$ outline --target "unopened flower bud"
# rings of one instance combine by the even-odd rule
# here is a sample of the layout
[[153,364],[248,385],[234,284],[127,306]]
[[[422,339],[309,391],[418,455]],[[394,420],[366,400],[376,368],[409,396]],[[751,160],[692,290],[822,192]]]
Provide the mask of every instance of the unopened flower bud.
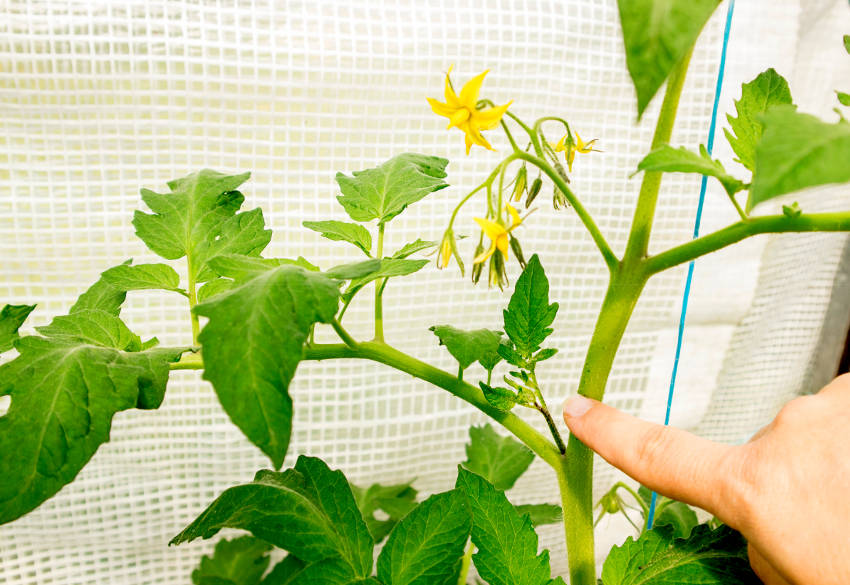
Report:
[[523,270],[526,268],[526,262],[524,258],[519,240],[512,235],[508,237],[509,239],[510,246],[518,260],[520,265]]
[[556,211],[562,208],[569,207],[569,203],[566,198],[562,191],[555,185],[553,192],[553,206]]
[[437,264],[438,269],[442,269],[448,266],[452,255],[456,259],[462,275],[464,275],[464,264],[457,249],[456,240],[452,229],[450,228],[445,231],[438,251]]
[[[473,264],[471,275],[473,284],[477,284],[479,282],[483,267],[484,262],[479,262]],[[478,256],[484,252],[483,239],[483,235],[479,238],[479,242],[475,250],[475,256]]]
[[525,208],[528,209],[531,205],[541,190],[543,181],[539,176],[533,182],[530,188],[529,188],[525,203]]
[[501,253],[497,252],[491,256],[489,268],[489,276],[488,283],[490,287],[497,286],[502,290],[509,284],[506,273],[504,258]]
[[512,199],[517,202],[521,200],[526,187],[527,181],[527,170],[524,164],[519,170],[515,180],[515,184]]

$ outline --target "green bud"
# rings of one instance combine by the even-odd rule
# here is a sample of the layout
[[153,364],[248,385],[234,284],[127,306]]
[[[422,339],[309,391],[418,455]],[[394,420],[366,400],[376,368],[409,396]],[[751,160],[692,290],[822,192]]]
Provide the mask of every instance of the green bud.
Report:
[[531,205],[539,193],[541,189],[543,183],[541,178],[537,177],[533,182],[528,192],[525,203],[525,208],[528,209]]
[[783,213],[786,217],[793,218],[799,217],[801,215],[802,211],[797,201],[795,201],[791,206],[783,205],[782,208]]
[[497,251],[490,257],[489,276],[488,283],[490,287],[497,286],[502,290],[509,284],[506,273],[504,259],[501,253]]
[[555,185],[553,192],[553,208],[556,210],[560,210],[561,208],[565,208],[569,206],[569,204],[564,195],[562,191]]
[[527,170],[524,164],[519,170],[516,177],[515,182],[514,190],[512,196],[513,201],[520,201],[525,190],[527,181]]
[[[480,262],[478,263],[474,263],[472,268],[471,275],[472,281],[475,285],[479,282],[483,267],[484,262]],[[478,244],[475,250],[475,257],[479,256],[484,251],[483,240],[483,236],[484,235],[480,236]]]
[[513,235],[509,235],[509,240],[510,246],[518,260],[523,271],[526,267],[526,264],[519,241]]
[[605,494],[600,501],[600,505],[605,512],[609,514],[615,514],[621,510],[621,503],[620,499],[614,491],[612,491]]

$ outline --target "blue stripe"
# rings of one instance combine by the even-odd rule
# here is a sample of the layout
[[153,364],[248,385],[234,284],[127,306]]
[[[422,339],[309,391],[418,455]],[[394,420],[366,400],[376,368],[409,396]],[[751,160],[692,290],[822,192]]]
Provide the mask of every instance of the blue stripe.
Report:
[[[683,340],[684,329],[695,264],[692,260],[689,264],[678,327],[677,341],[668,395],[664,422],[665,426],[669,424],[673,398]],[[714,140],[719,102],[724,75],[728,44],[734,7],[734,0],[730,0],[727,11],[720,62],[715,90],[714,100],[706,148],[710,155],[713,150]],[[698,205],[694,225],[693,236],[694,240],[699,236],[700,226],[702,216],[707,185],[707,176],[702,176]],[[652,529],[657,501],[657,493],[653,492],[651,498],[647,521],[647,528]]]

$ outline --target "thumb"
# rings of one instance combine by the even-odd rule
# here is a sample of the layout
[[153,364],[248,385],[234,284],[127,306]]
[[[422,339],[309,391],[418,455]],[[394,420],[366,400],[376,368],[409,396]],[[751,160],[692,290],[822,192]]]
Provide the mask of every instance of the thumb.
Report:
[[725,486],[731,466],[729,462],[733,447],[715,443],[678,429],[642,421],[599,402],[582,396],[574,396],[564,404],[564,419],[572,434],[607,461],[647,487],[674,499],[700,507],[725,520],[729,517],[726,508]]

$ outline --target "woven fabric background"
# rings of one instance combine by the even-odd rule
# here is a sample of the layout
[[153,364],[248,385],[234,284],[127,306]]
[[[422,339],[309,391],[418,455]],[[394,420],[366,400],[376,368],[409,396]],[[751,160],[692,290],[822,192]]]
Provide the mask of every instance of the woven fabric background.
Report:
[[[162,189],[164,182],[204,167],[254,173],[246,188],[246,208],[261,207],[275,233],[267,255],[304,256],[324,268],[358,255],[301,227],[301,221],[345,217],[335,200],[334,173],[371,167],[399,152],[414,151],[450,157],[449,180],[452,186],[409,208],[387,231],[389,250],[417,238],[439,239],[454,203],[489,172],[508,145],[491,132],[498,154],[477,149],[467,158],[461,135],[431,113],[424,96],[441,96],[444,70],[453,63],[456,83],[490,68],[483,94],[529,120],[545,114],[563,115],[584,138],[596,137],[605,153],[578,157],[572,183],[618,253],[624,248],[640,178],[629,178],[649,144],[660,100],[635,124],[635,97],[625,68],[615,0],[294,0],[235,2],[204,0],[106,1],[0,0],[0,303],[39,302],[26,330],[64,312],[101,271],[132,257],[138,263],[156,259],[133,234],[130,222],[140,187]],[[124,412],[115,417],[111,442],[103,446],[74,482],[33,513],[0,529],[0,582],[16,585],[182,584],[212,541],[168,548],[165,543],[226,487],[246,480],[269,463],[232,425],[198,372],[174,372],[164,406],[156,412]],[[826,314],[847,291],[839,269],[847,238],[828,234],[755,239],[698,262],[672,422],[714,439],[742,443],[790,397],[807,391],[835,365],[838,334],[824,335]],[[296,409],[289,465],[300,452],[320,456],[359,483],[414,479],[423,495],[452,486],[469,426],[485,420],[475,409],[439,390],[371,362],[302,363],[292,388]],[[720,112],[732,111],[741,85],[770,65],[787,77],[800,108],[828,117],[834,102],[833,89],[850,81],[850,62],[841,45],[841,35],[850,32],[850,11],[844,0],[748,0],[737,5]],[[523,248],[540,253],[561,308],[553,337],[560,353],[542,367],[541,381],[553,410],[574,390],[606,281],[605,267],[573,212],[543,207],[522,228]],[[392,280],[386,291],[387,340],[431,363],[452,369],[452,360],[426,328],[440,322],[470,328],[496,325],[508,294],[473,286],[453,269],[439,272],[431,266],[410,277]],[[606,398],[614,405],[652,420],[663,419],[685,268],[658,275],[646,288],[615,364]],[[725,2],[708,25],[695,51],[672,142],[693,147],[706,140],[722,36]],[[131,292],[122,316],[141,335],[157,335],[164,344],[184,344],[191,338],[186,301],[177,295]],[[690,238],[699,187],[698,177],[667,175],[662,190],[651,250],[660,250]],[[547,467],[537,460],[509,495],[517,504],[557,500],[557,485]],[[795,198],[806,210],[847,208],[850,192],[842,187],[816,190]],[[703,231],[721,227],[737,217],[721,190],[710,184]],[[562,529],[552,525],[541,530],[542,545],[552,550],[554,572],[566,571]],[[625,521],[605,520],[599,526],[598,557],[630,533]],[[365,297],[345,315],[354,336],[368,335],[371,306]],[[620,475],[599,462],[595,481],[600,494]],[[462,212],[455,231],[475,235],[474,203]],[[732,152],[719,134],[715,153],[728,162]],[[475,243],[472,237],[461,244],[468,258]]]

